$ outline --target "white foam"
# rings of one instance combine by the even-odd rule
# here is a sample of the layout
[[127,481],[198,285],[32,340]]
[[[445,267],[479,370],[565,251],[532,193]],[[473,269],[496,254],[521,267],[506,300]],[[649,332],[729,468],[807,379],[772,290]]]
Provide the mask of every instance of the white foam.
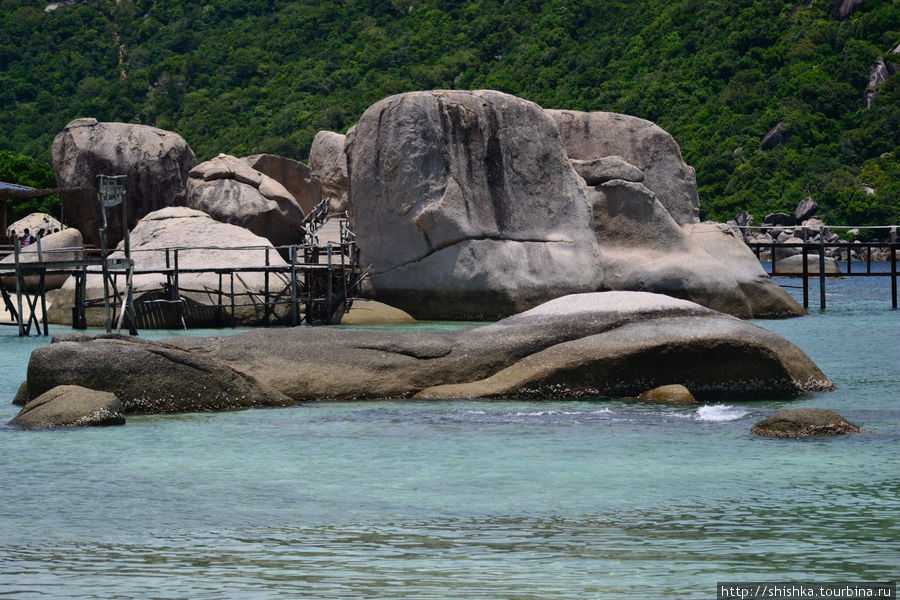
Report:
[[717,404],[715,405],[706,405],[698,408],[694,417],[696,421],[713,422],[726,422],[740,419],[749,414],[749,411],[727,405]]

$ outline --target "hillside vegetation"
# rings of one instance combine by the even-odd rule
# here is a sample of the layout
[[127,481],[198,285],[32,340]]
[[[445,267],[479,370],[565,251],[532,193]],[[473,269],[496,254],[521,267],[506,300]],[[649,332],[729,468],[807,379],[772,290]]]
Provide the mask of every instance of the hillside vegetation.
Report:
[[[507,0],[360,0],[301,2],[270,0],[207,0],[201,4],[163,0],[100,0],[45,10],[45,2],[0,0],[0,150],[47,164],[52,139],[73,117],[148,124],[180,133],[203,161],[221,152],[239,155],[268,152],[305,160],[314,134],[323,129],[345,132],[374,101],[399,92],[433,88],[496,89],[532,100],[545,107],[623,112],[654,121],[677,138],[687,162],[697,168],[703,218],[726,220],[745,207],[760,219],[766,212],[791,209],[807,194],[820,203],[827,221],[834,224],[880,224],[900,221],[900,73],[882,84],[871,108],[862,108],[871,65],[879,58],[900,64],[900,54],[890,53],[900,42],[900,1],[871,0],[843,21],[830,18],[833,0]],[[760,150],[762,136],[780,122],[786,141],[771,150]]]

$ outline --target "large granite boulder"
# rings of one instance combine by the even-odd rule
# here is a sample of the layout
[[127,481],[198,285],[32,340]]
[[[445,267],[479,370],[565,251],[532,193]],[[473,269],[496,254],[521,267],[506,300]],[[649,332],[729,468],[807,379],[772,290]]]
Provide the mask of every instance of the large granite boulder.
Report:
[[329,209],[331,213],[337,215],[342,214],[349,210],[349,180],[346,155],[344,149],[346,139],[344,135],[328,131],[320,131],[315,136],[311,146],[309,158],[309,166],[312,176],[322,184],[321,196],[331,198]]
[[187,186],[186,206],[206,213],[219,221],[245,228],[257,235],[266,238],[276,246],[303,243],[304,233],[302,222],[304,213],[292,195],[276,180],[250,167],[245,161],[228,155],[220,154],[217,158],[204,162],[191,170]]
[[125,418],[122,412],[122,404],[114,394],[90,389],[74,385],[61,385],[48,390],[27,403],[16,417],[10,421],[9,425],[31,430],[73,427],[119,425],[125,424]]
[[[121,123],[101,123],[91,118],[73,120],[55,137],[52,148],[53,166],[59,187],[77,189],[62,193],[62,202],[68,224],[79,229],[87,244],[99,244],[99,231],[103,221],[98,199],[98,175],[126,175],[126,198],[130,230],[142,217],[151,212],[168,206],[184,205],[188,172],[197,164],[195,155],[183,138],[177,134],[150,126]],[[107,209],[109,223],[108,242],[110,246],[116,244],[123,234],[120,209]]]
[[112,334],[93,336],[78,334],[62,334],[54,337],[51,344],[41,346],[33,352],[29,362],[26,394],[29,399],[37,398],[49,390],[64,385],[82,385],[93,390],[112,393],[121,401],[121,412],[128,414],[146,414],[238,409],[260,406],[285,406],[292,403],[284,395],[258,382],[252,375],[240,373],[227,365],[198,353],[190,353],[163,343]]
[[[237,335],[207,338],[177,337],[154,343],[121,336],[59,336],[33,353],[28,368],[28,392],[31,397],[59,384],[76,384],[116,393],[131,413],[132,407],[209,408],[216,397],[229,397],[228,406],[247,393],[246,406],[284,403],[282,394],[294,402],[330,399],[358,399],[396,397],[511,397],[634,396],[654,386],[684,384],[698,399],[785,396],[833,388],[829,380],[799,348],[765,329],[690,302],[655,294],[632,292],[610,292],[566,296],[487,326],[441,333],[429,332],[406,333],[327,328],[254,329]],[[242,381],[256,384],[246,390],[234,388]],[[191,399],[210,396],[214,399],[193,404]]]
[[627,115],[605,112],[586,112],[547,109],[546,113],[553,118],[557,125],[567,154],[570,159],[582,161],[615,156],[643,171],[643,184],[654,193],[673,219],[680,225],[699,222],[699,200],[694,169],[684,162],[678,145],[671,135],[650,121]]
[[[19,257],[20,263],[30,263],[42,261],[71,261],[81,258],[83,243],[81,232],[73,227],[45,236],[37,242],[22,248]],[[66,274],[49,274],[45,276],[44,290],[53,290],[62,286],[70,276]],[[26,288],[30,293],[39,289],[40,275],[29,275],[24,278]],[[16,290],[15,276],[0,278],[0,285],[9,290]],[[15,254],[10,254],[0,261],[0,270],[6,270],[15,264]]]
[[602,277],[596,245],[591,228],[592,216],[583,181],[570,166],[554,123],[537,104],[494,91],[432,91],[403,94],[379,101],[365,112],[347,141],[351,190],[351,213],[363,264],[372,267],[371,292],[376,299],[428,318],[493,318],[517,312],[549,298],[569,293],[594,290]]
[[16,221],[7,227],[6,235],[10,235],[11,231],[15,231],[17,236],[21,239],[25,234],[26,228],[31,236],[35,236],[52,233],[54,230],[58,231],[64,228],[60,221],[48,214],[39,212],[34,212]]
[[[219,276],[211,270],[218,268],[257,267],[267,264],[274,266],[286,266],[285,262],[267,239],[255,235],[246,229],[217,221],[203,212],[183,207],[171,207],[151,213],[143,218],[130,234],[131,251],[136,271],[159,269],[176,264],[174,248],[178,248],[178,265],[180,269],[209,269],[204,273],[181,273],[179,279],[180,295],[200,304],[213,305],[218,304]],[[71,326],[75,294],[75,280],[71,277],[55,295],[48,311],[48,321]],[[136,274],[134,278],[134,297],[150,292],[163,291],[167,282],[164,274]],[[247,272],[234,279],[235,293],[257,293],[265,288],[265,278],[261,273]],[[86,294],[87,300],[102,299],[104,291],[102,276],[98,274],[87,276]],[[236,309],[235,317],[239,323],[256,324],[261,317],[260,311],[251,306]],[[105,325],[105,310],[100,307],[87,310],[88,327],[101,327]],[[121,258],[125,255],[121,244],[110,258]],[[231,293],[231,280],[222,283],[225,292]],[[199,249],[184,249],[191,246]]]
[[696,226],[696,185],[671,136],[646,121],[618,115],[544,110],[530,102],[497,92],[432,91],[409,93],[384,99],[367,110],[346,143],[350,167],[352,217],[363,264],[370,268],[369,295],[421,318],[480,319],[506,316],[568,293],[607,290],[652,291],[688,299],[737,316],[793,316],[803,311],[766,276],[756,261],[735,242],[725,253],[707,251],[684,228]]
[[314,178],[310,167],[298,161],[289,158],[268,154],[258,154],[242,158],[251,168],[273,179],[284,187],[296,201],[305,215],[322,200],[322,184]]

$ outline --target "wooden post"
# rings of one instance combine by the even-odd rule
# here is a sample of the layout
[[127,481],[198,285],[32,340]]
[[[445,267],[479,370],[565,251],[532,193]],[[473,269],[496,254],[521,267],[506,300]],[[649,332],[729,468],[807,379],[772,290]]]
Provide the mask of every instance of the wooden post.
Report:
[[[49,335],[48,328],[46,298],[45,281],[46,269],[42,268],[40,272],[40,275],[38,292],[40,296],[42,314],[41,318],[43,325],[43,335],[45,336]],[[39,332],[40,330],[40,324],[36,322]]]
[[819,272],[820,294],[820,309],[824,311],[826,307],[825,286],[825,248],[824,227],[819,227]]
[[296,262],[297,256],[297,245],[290,246],[290,270],[291,276],[290,287],[291,303],[290,307],[291,313],[291,317],[290,321],[292,326],[297,326],[298,322],[298,306],[297,283],[296,275],[297,276]]
[[21,337],[25,335],[25,331],[23,319],[23,314],[22,295],[24,284],[23,278],[21,273],[20,252],[20,242],[17,237],[14,241],[15,265],[16,294],[17,298],[18,318],[17,320],[19,335]]
[[891,246],[891,275],[892,297],[892,308],[895,309],[898,307],[898,298],[897,275],[897,255],[896,257],[897,244],[894,242]]
[[326,306],[324,314],[326,324],[331,324],[332,318],[333,296],[333,274],[332,251],[332,243],[330,240],[327,244],[327,266],[328,264],[326,287]]
[[264,305],[263,322],[264,326],[268,326],[269,324],[270,301],[269,296],[269,272],[270,260],[269,247],[265,247],[265,266],[266,268],[264,272]]
[[808,260],[808,249],[806,244],[804,244],[802,249],[803,263],[802,268],[803,290],[803,305],[804,309],[808,309],[809,305],[809,283]]

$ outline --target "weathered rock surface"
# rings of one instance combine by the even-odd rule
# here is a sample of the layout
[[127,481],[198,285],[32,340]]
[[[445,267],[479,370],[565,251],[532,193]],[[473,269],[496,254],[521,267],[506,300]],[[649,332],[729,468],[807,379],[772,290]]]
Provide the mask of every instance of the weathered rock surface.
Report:
[[685,386],[678,384],[671,384],[658,387],[648,390],[638,395],[637,399],[647,402],[682,405],[691,404],[697,404],[696,400],[690,392]]
[[351,309],[344,313],[340,322],[343,325],[360,325],[390,323],[415,323],[416,319],[404,311],[379,302],[363,299],[357,299],[353,301]]
[[797,222],[801,223],[806,220],[812,218],[819,209],[819,205],[811,197],[807,196],[797,205],[794,212],[794,216]]
[[319,131],[315,137],[311,146],[309,158],[309,167],[313,177],[321,183],[322,188],[321,195],[332,199],[329,208],[331,213],[336,215],[341,214],[349,210],[349,179],[346,155],[344,149],[346,139],[344,135],[328,131]]
[[[784,274],[801,275],[803,272],[803,258],[802,254],[796,254],[777,260],[775,268],[778,274]],[[838,277],[842,275],[842,271],[834,258],[825,256],[825,275]],[[818,275],[820,263],[818,253],[810,253],[807,257],[807,273]]]
[[125,424],[125,417],[122,413],[122,405],[114,393],[102,392],[74,385],[62,385],[48,390],[26,404],[17,416],[8,424],[30,430],[69,427],[120,425]]
[[634,182],[642,182],[644,178],[643,171],[618,156],[607,156],[590,160],[584,160],[570,159],[570,162],[575,170],[584,180],[587,185],[596,186],[617,179]]
[[[70,261],[80,257],[79,251],[83,245],[82,235],[76,228],[68,228],[40,239],[39,243],[34,243],[22,248],[19,259],[23,264],[41,261]],[[45,278],[45,290],[52,290],[61,287],[70,275],[48,274]],[[25,277],[25,284],[28,291],[36,291],[39,286],[39,275],[30,275]],[[3,277],[0,281],[0,285],[9,290],[15,290],[16,285],[15,277]],[[8,269],[15,264],[15,256],[11,254],[0,261],[0,270]]]
[[403,94],[379,101],[366,111],[347,140],[351,189],[351,212],[363,264],[372,266],[371,293],[374,298],[405,310],[417,317],[488,319],[515,313],[554,296],[596,289],[601,275],[584,183],[569,164],[554,123],[537,104],[494,91],[434,91]]
[[244,228],[266,239],[276,246],[302,243],[304,231],[301,224],[304,214],[294,197],[276,180],[252,168],[244,160],[222,154],[216,158],[198,165],[191,170],[187,186],[187,206],[206,213],[217,220]]
[[786,140],[787,136],[785,132],[787,126],[787,122],[782,121],[771,128],[762,138],[760,144],[760,150],[770,150],[781,144]]
[[835,435],[864,432],[861,428],[849,422],[834,411],[818,408],[797,408],[782,410],[752,426],[750,432],[755,435],[765,437],[796,438]]
[[[54,140],[52,150],[53,167],[59,187],[81,188],[79,192],[63,192],[62,201],[68,223],[82,232],[86,243],[99,245],[99,230],[103,222],[97,195],[98,175],[126,175],[126,196],[128,204],[129,229],[148,213],[168,206],[184,205],[188,173],[196,164],[195,155],[183,138],[177,134],[149,126],[120,123],[101,123],[89,118],[73,120]],[[108,214],[109,223],[108,243],[114,246],[122,237],[121,210],[109,209]]]
[[[237,226],[219,222],[203,212],[183,207],[171,207],[151,213],[139,222],[130,235],[132,254],[136,270],[160,269],[166,266],[166,249],[190,246],[202,246],[195,250],[178,250],[179,268],[229,268],[239,266],[252,267],[266,265],[267,249],[269,265],[280,266],[287,265],[268,240]],[[204,304],[215,305],[218,301],[219,278],[216,273],[180,273],[179,282],[182,296]],[[57,293],[48,311],[48,321],[71,326],[75,292],[74,278],[70,278]],[[147,292],[164,290],[165,275],[138,275],[134,276],[135,297]],[[235,279],[235,292],[258,291],[265,289],[263,274],[248,272]],[[88,299],[103,299],[103,283],[101,275],[88,275],[86,295]],[[101,307],[87,310],[88,327],[101,327],[105,325],[105,314]],[[253,308],[235,312],[239,322],[253,324],[259,316]],[[122,245],[110,257],[119,258],[124,256]],[[175,253],[169,252],[169,264],[174,265]],[[230,283],[224,290],[230,292]]]
[[62,334],[54,337],[51,344],[39,347],[32,354],[28,365],[27,398],[36,398],[48,391],[61,385],[81,385],[91,389],[115,394],[122,404],[121,412],[128,414],[146,414],[238,409],[260,406],[283,406],[291,404],[291,400],[256,380],[252,375],[241,373],[221,362],[199,353],[191,353],[165,343],[112,334],[93,336],[78,334]]
[[310,168],[301,162],[289,158],[268,154],[258,154],[242,158],[251,168],[273,179],[284,187],[297,202],[305,215],[317,204],[322,200],[322,184],[314,178]]
[[694,169],[684,163],[679,147],[672,136],[650,121],[627,115],[605,112],[585,112],[547,109],[546,113],[556,122],[569,159],[590,160],[617,155],[644,174],[643,184],[655,194],[674,220],[680,225],[699,222],[699,200]]
[[329,399],[357,399],[413,396],[436,398],[481,396],[488,397],[634,396],[650,388],[676,383],[688,387],[697,398],[784,396],[833,388],[829,380],[798,347],[762,328],[689,302],[655,294],[628,292],[613,292],[566,296],[488,326],[442,333],[408,333],[305,327],[251,331],[233,336],[206,338],[172,338],[155,343],[117,336],[59,336],[33,353],[28,370],[29,396],[59,384],[78,384],[114,392],[126,405],[126,412],[178,409],[201,410],[214,407],[219,398],[227,408],[246,395],[241,405],[266,405],[286,402],[280,393],[295,402]]
[[830,13],[830,17],[834,20],[844,20],[863,6],[868,0],[835,0]]

